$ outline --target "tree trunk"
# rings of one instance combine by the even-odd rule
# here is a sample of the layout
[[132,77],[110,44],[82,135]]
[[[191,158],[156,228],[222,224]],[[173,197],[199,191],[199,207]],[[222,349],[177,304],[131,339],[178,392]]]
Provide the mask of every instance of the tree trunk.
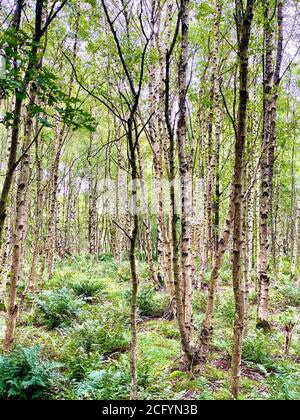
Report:
[[[34,107],[37,94],[37,86],[33,81],[30,86],[29,97],[29,102],[25,127],[23,150],[23,156],[17,185],[15,230],[13,238],[12,251],[11,280],[9,293],[8,312],[8,317],[4,345],[4,351],[9,353],[12,349],[18,313],[17,296],[17,286],[19,278],[22,274],[23,264],[24,241],[27,230],[28,216],[27,203],[28,205],[27,191],[29,183],[31,171],[31,159],[29,147],[31,143],[33,132]],[[27,71],[27,77],[25,74],[25,81],[27,80],[32,70],[39,70],[42,64],[42,57],[38,58],[39,45],[42,35],[43,1],[36,0],[35,23],[35,28],[31,53]],[[26,88],[29,82],[25,82]]]
[[[15,90],[15,95],[12,128],[8,160],[7,169],[2,188],[0,200],[0,244],[2,243],[2,239],[3,231],[5,225],[5,221],[7,214],[6,212],[8,200],[9,195],[13,181],[17,157],[21,115],[23,100],[23,96],[21,91],[17,88]],[[17,33],[19,32],[21,20],[22,11],[24,4],[24,0],[16,0],[16,7],[13,18],[12,25],[13,30]],[[18,53],[18,45],[16,45],[14,51],[15,55],[19,54]],[[27,86],[25,84],[23,90],[25,90]],[[24,80],[26,81],[26,77]]]
[[141,190],[141,195],[144,217],[145,238],[146,242],[146,250],[148,258],[149,268],[153,284],[156,289],[160,287],[156,273],[154,264],[153,251],[151,234],[149,218],[149,214],[146,193],[146,186],[144,177],[143,172],[142,160],[141,151],[139,145],[137,147],[137,151],[139,167],[139,178]]
[[242,274],[241,263],[243,235],[243,182],[242,182],[244,167],[247,121],[248,88],[249,60],[249,45],[255,4],[255,0],[248,0],[245,12],[238,1],[236,1],[236,13],[237,32],[239,47],[239,103],[237,127],[236,134],[235,157],[234,180],[233,178],[234,191],[232,199],[234,204],[233,233],[233,253],[232,266],[233,287],[236,310],[233,333],[233,346],[231,366],[230,389],[232,395],[234,399],[238,399],[239,393],[239,389],[242,352],[242,345],[244,330],[244,315],[245,305]]
[[264,83],[264,117],[263,140],[263,148],[261,166],[262,188],[261,186],[260,209],[260,246],[259,269],[259,277],[258,281],[259,285],[258,315],[257,324],[257,328],[270,329],[268,320],[270,279],[269,272],[269,251],[270,247],[269,228],[269,224],[272,206],[272,187],[275,158],[276,136],[277,102],[280,80],[280,73],[283,57],[283,2],[278,0],[277,13],[278,28],[277,55],[275,69],[273,69],[273,35],[270,16],[269,1],[266,1],[264,5],[265,9],[265,45],[266,49],[265,60],[266,64],[265,68]]
[[187,341],[191,341],[192,332],[191,328],[192,318],[192,262],[191,241],[192,231],[191,227],[193,198],[192,191],[191,165],[192,160],[187,151],[187,102],[186,98],[188,85],[188,66],[189,44],[188,36],[189,30],[189,0],[182,0],[181,5],[181,31],[182,37],[181,44],[180,61],[178,73],[179,101],[179,113],[177,127],[177,135],[180,179],[181,187],[181,233],[182,237],[181,254],[181,274],[178,280],[180,284],[184,323],[185,332]]
[[[31,170],[30,166],[31,162],[30,153],[25,153],[21,166],[17,187],[16,207],[15,230],[13,238],[12,251],[12,259],[9,294],[8,305],[8,315],[6,331],[4,343],[4,351],[9,352],[12,350],[18,313],[17,296],[17,286],[19,278],[22,274],[22,265],[27,219],[27,198],[26,196]],[[24,145],[22,150],[26,150],[31,141],[32,129],[32,118],[31,111],[30,109],[26,124]],[[31,89],[31,98],[34,97],[33,89]]]
[[11,249],[11,232],[12,228],[11,224],[12,220],[12,214],[7,219],[5,230],[5,236],[6,240],[1,249],[1,253],[0,276],[0,311],[6,311],[5,298],[6,300],[6,292],[7,280],[9,268],[9,257]]

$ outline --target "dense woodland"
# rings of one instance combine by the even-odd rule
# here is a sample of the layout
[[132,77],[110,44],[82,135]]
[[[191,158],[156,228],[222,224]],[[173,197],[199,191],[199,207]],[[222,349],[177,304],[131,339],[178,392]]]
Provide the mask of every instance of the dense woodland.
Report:
[[300,160],[300,2],[296,0],[0,0],[0,367],[0,399],[91,399],[276,400],[298,400],[300,396],[300,264]]

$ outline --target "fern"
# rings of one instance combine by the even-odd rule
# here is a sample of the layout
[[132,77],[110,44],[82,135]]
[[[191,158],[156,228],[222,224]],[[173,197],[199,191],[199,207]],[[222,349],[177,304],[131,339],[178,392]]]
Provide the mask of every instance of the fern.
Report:
[[40,353],[39,345],[31,348],[18,347],[11,355],[4,355],[0,356],[0,399],[7,399],[30,400],[45,399],[49,398],[52,389],[59,379],[57,370],[60,365],[56,363],[42,359]]

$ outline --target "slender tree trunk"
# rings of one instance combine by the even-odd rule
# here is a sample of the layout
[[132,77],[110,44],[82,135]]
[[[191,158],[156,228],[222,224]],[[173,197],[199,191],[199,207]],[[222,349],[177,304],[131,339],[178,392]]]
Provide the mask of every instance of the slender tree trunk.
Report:
[[[15,230],[13,238],[12,252],[11,279],[9,294],[8,311],[8,317],[4,345],[4,351],[9,353],[12,349],[18,313],[17,296],[17,286],[19,278],[22,275],[24,258],[24,242],[27,231],[28,215],[28,210],[27,206],[28,202],[27,192],[31,173],[31,158],[29,148],[33,134],[33,127],[34,109],[37,92],[37,85],[32,81],[29,91],[29,102],[25,127],[23,147],[23,156],[17,185]],[[35,14],[35,28],[32,49],[27,71],[27,77],[25,74],[25,82],[32,70],[36,71],[40,69],[42,64],[42,57],[38,58],[39,45],[42,35],[43,1],[37,0]],[[27,88],[28,82],[24,84]]]
[[133,226],[130,238],[130,250],[129,257],[131,270],[132,282],[131,311],[131,331],[130,354],[131,380],[131,392],[130,396],[131,400],[137,400],[137,391],[138,387],[137,378],[137,323],[136,325],[137,310],[138,277],[136,263],[136,249],[139,227],[137,208],[137,190],[138,172],[135,142],[139,141],[137,138],[134,142],[133,131],[133,120],[128,120],[128,141],[130,156],[130,163],[132,178],[132,196],[131,200],[132,206]]
[[149,268],[153,284],[155,288],[159,288],[159,284],[155,269],[154,263],[153,252],[151,233],[150,227],[149,216],[146,193],[146,186],[144,177],[143,172],[142,160],[141,151],[139,145],[137,147],[137,151],[139,167],[139,177],[141,189],[144,218],[145,237],[146,243],[146,250],[148,258]]
[[266,53],[265,57],[266,67],[264,81],[264,119],[263,142],[263,147],[261,169],[262,182],[260,204],[260,246],[259,269],[259,290],[258,311],[257,328],[270,329],[268,320],[270,279],[269,272],[269,252],[270,246],[269,227],[272,205],[272,187],[275,158],[276,136],[277,102],[280,80],[280,74],[283,57],[283,2],[278,0],[277,11],[278,30],[277,55],[275,69],[273,69],[273,35],[270,17],[269,1],[265,1],[265,41]]
[[202,363],[206,363],[208,358],[213,331],[214,314],[217,294],[217,290],[220,273],[224,256],[228,246],[231,234],[233,224],[234,210],[233,193],[231,193],[230,204],[224,230],[218,243],[218,248],[212,269],[209,285],[208,299],[205,314],[205,318],[201,326],[200,332],[199,359]]
[[[30,153],[25,153],[21,166],[17,187],[16,208],[15,230],[13,238],[12,253],[12,259],[8,307],[8,315],[6,331],[4,343],[4,351],[9,352],[12,350],[18,313],[17,296],[17,286],[19,278],[22,274],[23,264],[22,265],[27,219],[27,198],[26,196],[31,170],[30,166],[31,162]],[[31,141],[32,129],[32,116],[29,111],[28,119],[26,123],[25,138],[23,148],[23,150],[26,150]],[[30,91],[33,97],[33,90]]]
[[5,236],[6,240],[2,247],[1,252],[0,275],[0,311],[6,311],[5,301],[6,297],[7,278],[9,269],[9,259],[11,248],[11,232],[12,228],[11,224],[12,220],[12,214],[7,219],[7,223],[5,229]]
[[[54,264],[55,244],[57,221],[58,206],[57,199],[58,192],[59,170],[59,163],[63,144],[64,134],[64,129],[59,127],[59,123],[57,120],[56,125],[56,134],[57,140],[55,152],[55,155],[51,172],[51,186],[50,193],[49,216],[48,229],[45,248],[45,261],[43,265],[47,270],[47,276],[48,280],[51,278]],[[40,274],[42,279],[42,272],[41,274]]]
[[[1,192],[0,203],[0,245],[2,242],[2,238],[3,230],[5,225],[5,221],[7,214],[6,212],[8,200],[9,195],[13,181],[17,157],[19,136],[21,115],[23,100],[23,96],[21,91],[17,88],[15,91],[15,95],[13,117],[12,129],[11,134],[7,169],[2,188]],[[12,24],[12,28],[17,34],[20,28],[22,10],[24,6],[24,0],[17,0],[14,14]],[[16,45],[14,49],[15,56],[18,54],[18,45]],[[24,86],[24,91],[26,88]]]
[[[189,338],[189,332],[186,327],[185,320],[185,311],[183,297],[183,290],[180,270],[179,249],[179,243],[177,233],[177,224],[178,216],[176,207],[175,182],[176,173],[175,154],[175,136],[171,121],[170,92],[170,59],[174,49],[176,40],[179,32],[179,24],[181,24],[182,33],[183,37],[182,42],[179,74],[181,86],[180,93],[181,99],[180,108],[181,118],[177,128],[178,134],[179,148],[182,140],[181,136],[185,134],[186,90],[185,80],[187,68],[188,40],[187,41],[188,29],[188,13],[189,1],[181,0],[179,16],[175,34],[170,48],[167,49],[166,60],[165,85],[165,118],[167,126],[169,142],[168,155],[169,166],[170,196],[170,203],[171,207],[170,212],[171,238],[171,242],[173,262],[173,270],[175,294],[177,317],[178,324],[181,337],[181,345],[184,358],[183,362],[189,369],[193,360],[193,352]],[[185,264],[189,265],[186,258],[190,255],[185,255]],[[187,244],[185,239],[185,248]],[[183,92],[183,85],[185,89]]]
[[97,219],[97,179],[95,183],[93,177],[94,173],[93,170],[92,153],[92,149],[94,138],[94,134],[95,133],[91,132],[90,137],[90,143],[88,153],[88,158],[87,158],[89,166],[88,173],[88,247],[90,255],[96,255],[96,241]]
[[247,127],[248,82],[249,66],[249,47],[254,10],[255,4],[255,0],[248,0],[245,13],[237,0],[236,5],[236,14],[237,32],[239,47],[239,80],[240,84],[239,93],[239,105],[236,135],[234,179],[233,181],[234,187],[233,199],[234,205],[233,234],[233,253],[232,266],[233,287],[236,310],[233,333],[233,346],[231,366],[230,385],[230,390],[234,399],[237,399],[239,395],[239,387],[241,370],[242,346],[244,331],[244,318],[245,304],[241,263],[243,235],[243,183],[242,181],[244,168],[245,150]]
[[192,231],[191,227],[193,198],[192,191],[191,166],[191,158],[188,154],[187,149],[187,99],[186,99],[188,84],[188,65],[189,43],[188,37],[189,29],[189,0],[183,0],[181,3],[182,12],[181,25],[181,31],[182,37],[179,69],[178,74],[179,98],[179,113],[177,127],[177,137],[178,147],[179,167],[181,186],[181,206],[182,210],[181,219],[181,232],[182,236],[181,255],[181,261],[182,265],[180,279],[179,278],[182,300],[184,322],[187,340],[191,341],[192,329],[191,331],[192,315],[192,263],[191,240]]
[[293,232],[294,240],[292,252],[291,265],[291,278],[294,279],[296,275],[299,271],[299,267],[298,263],[299,259],[299,234],[300,212],[300,201],[296,200],[295,217],[294,215],[293,226]]
[[34,243],[33,253],[30,272],[28,283],[28,288],[30,293],[33,294],[35,289],[36,270],[40,254],[40,247],[41,233],[43,218],[44,196],[42,187],[43,179],[43,170],[41,165],[41,161],[39,151],[39,144],[37,141],[36,146],[36,192],[37,196],[36,201],[35,222],[34,235],[35,240]]
[[210,96],[210,107],[208,116],[207,127],[208,131],[207,136],[207,181],[205,197],[206,211],[206,247],[210,254],[211,264],[213,266],[214,252],[215,252],[214,229],[213,225],[214,223],[213,217],[214,213],[214,196],[213,192],[215,187],[216,175],[216,160],[217,132],[215,142],[213,140],[215,115],[218,110],[217,106],[219,103],[219,95],[218,90],[219,86],[218,75],[218,64],[219,42],[220,23],[222,11],[222,5],[220,0],[216,0],[216,9],[214,23],[214,46],[212,54],[212,65],[210,85],[211,85],[209,96]]

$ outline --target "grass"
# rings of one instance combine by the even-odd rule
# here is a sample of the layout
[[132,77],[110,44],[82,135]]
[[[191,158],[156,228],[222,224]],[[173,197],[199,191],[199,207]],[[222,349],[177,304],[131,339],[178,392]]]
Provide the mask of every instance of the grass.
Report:
[[[47,322],[36,322],[38,308],[22,315],[17,331],[16,344],[28,348],[39,344],[42,357],[58,364],[60,378],[51,399],[128,399],[130,379],[129,358],[130,320],[128,294],[130,278],[126,261],[119,268],[110,255],[97,259],[80,257],[75,260],[67,260],[57,265],[54,275],[44,291],[48,300]],[[140,399],[176,399],[223,400],[229,399],[228,381],[232,343],[232,327],[234,308],[227,267],[222,276],[222,292],[217,302],[212,354],[204,372],[193,374],[179,371],[180,337],[176,320],[168,321],[158,317],[157,307],[165,298],[160,292],[149,291],[150,278],[146,263],[139,263],[142,295],[138,329],[138,370]],[[284,324],[300,309],[289,305],[298,303],[288,289],[273,291],[279,302],[279,312],[273,309],[272,320],[274,327],[268,336],[255,330],[255,298],[251,303],[250,311],[249,332],[244,344],[241,389],[241,400],[277,399],[294,400],[300,397],[300,373],[299,328],[295,331],[289,357],[284,355]],[[55,325],[51,324],[52,308],[51,296],[56,296],[62,290],[67,302],[74,302],[80,298],[80,310],[69,322],[57,323],[55,318]],[[195,293],[193,304],[194,310],[194,324],[197,329],[203,318],[206,296],[206,291]],[[0,335],[3,328],[3,318],[0,317]],[[59,304],[54,310],[62,310]],[[66,310],[62,305],[64,315]]]

